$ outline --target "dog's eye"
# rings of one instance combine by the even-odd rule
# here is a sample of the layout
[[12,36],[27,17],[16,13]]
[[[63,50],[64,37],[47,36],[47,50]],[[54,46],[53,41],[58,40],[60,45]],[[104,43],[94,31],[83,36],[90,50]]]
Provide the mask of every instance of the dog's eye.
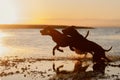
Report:
[[49,33],[50,33],[50,31],[46,31]]

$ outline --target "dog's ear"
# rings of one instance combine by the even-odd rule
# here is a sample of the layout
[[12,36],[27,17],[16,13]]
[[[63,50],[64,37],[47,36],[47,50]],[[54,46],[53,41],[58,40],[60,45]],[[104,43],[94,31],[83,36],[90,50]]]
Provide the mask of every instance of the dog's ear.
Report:
[[69,26],[64,29],[74,29],[76,27],[72,25],[73,26]]
[[73,25],[70,27],[74,28],[77,27]]
[[55,28],[51,27],[48,26],[43,28],[46,30],[53,30]]

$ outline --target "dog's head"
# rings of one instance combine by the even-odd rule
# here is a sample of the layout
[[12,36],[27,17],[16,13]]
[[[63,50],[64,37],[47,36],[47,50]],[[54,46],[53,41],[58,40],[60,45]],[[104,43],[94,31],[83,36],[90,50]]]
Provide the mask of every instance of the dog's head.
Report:
[[50,35],[50,34],[53,29],[54,28],[49,27],[45,27],[42,31],[41,29],[40,32],[42,35]]
[[70,26],[72,27],[68,27],[62,30],[62,32],[66,35],[72,36],[73,34],[77,32],[74,26]]
[[[62,30],[62,32],[66,35],[71,36],[78,35],[78,33],[80,38],[80,35],[82,39],[83,37],[75,28],[75,26],[70,26],[72,27],[68,27]],[[88,34],[89,36],[89,31],[88,31],[85,37],[83,38],[87,38]]]

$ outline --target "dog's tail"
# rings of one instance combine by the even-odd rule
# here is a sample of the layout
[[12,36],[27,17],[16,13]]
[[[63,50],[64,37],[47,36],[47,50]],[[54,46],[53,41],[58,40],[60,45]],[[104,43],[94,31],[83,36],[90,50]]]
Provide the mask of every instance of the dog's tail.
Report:
[[107,52],[111,50],[112,49],[112,45],[108,50],[104,50]]
[[89,34],[89,30],[88,29],[86,36],[83,38],[87,38]]

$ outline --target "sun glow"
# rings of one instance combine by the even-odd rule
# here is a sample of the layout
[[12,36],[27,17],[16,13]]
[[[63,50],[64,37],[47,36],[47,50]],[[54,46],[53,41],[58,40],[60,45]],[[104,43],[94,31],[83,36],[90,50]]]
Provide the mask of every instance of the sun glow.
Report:
[[0,31],[0,57],[3,56],[8,49],[9,48],[5,47],[4,42],[3,44],[4,38],[4,37],[8,36],[8,35]]
[[0,46],[0,57],[3,56],[7,49],[1,45]]
[[16,23],[17,19],[17,14],[14,6],[12,2],[9,1],[11,0],[0,0],[0,24],[11,24]]
[[7,36],[7,34],[0,33],[0,38]]

